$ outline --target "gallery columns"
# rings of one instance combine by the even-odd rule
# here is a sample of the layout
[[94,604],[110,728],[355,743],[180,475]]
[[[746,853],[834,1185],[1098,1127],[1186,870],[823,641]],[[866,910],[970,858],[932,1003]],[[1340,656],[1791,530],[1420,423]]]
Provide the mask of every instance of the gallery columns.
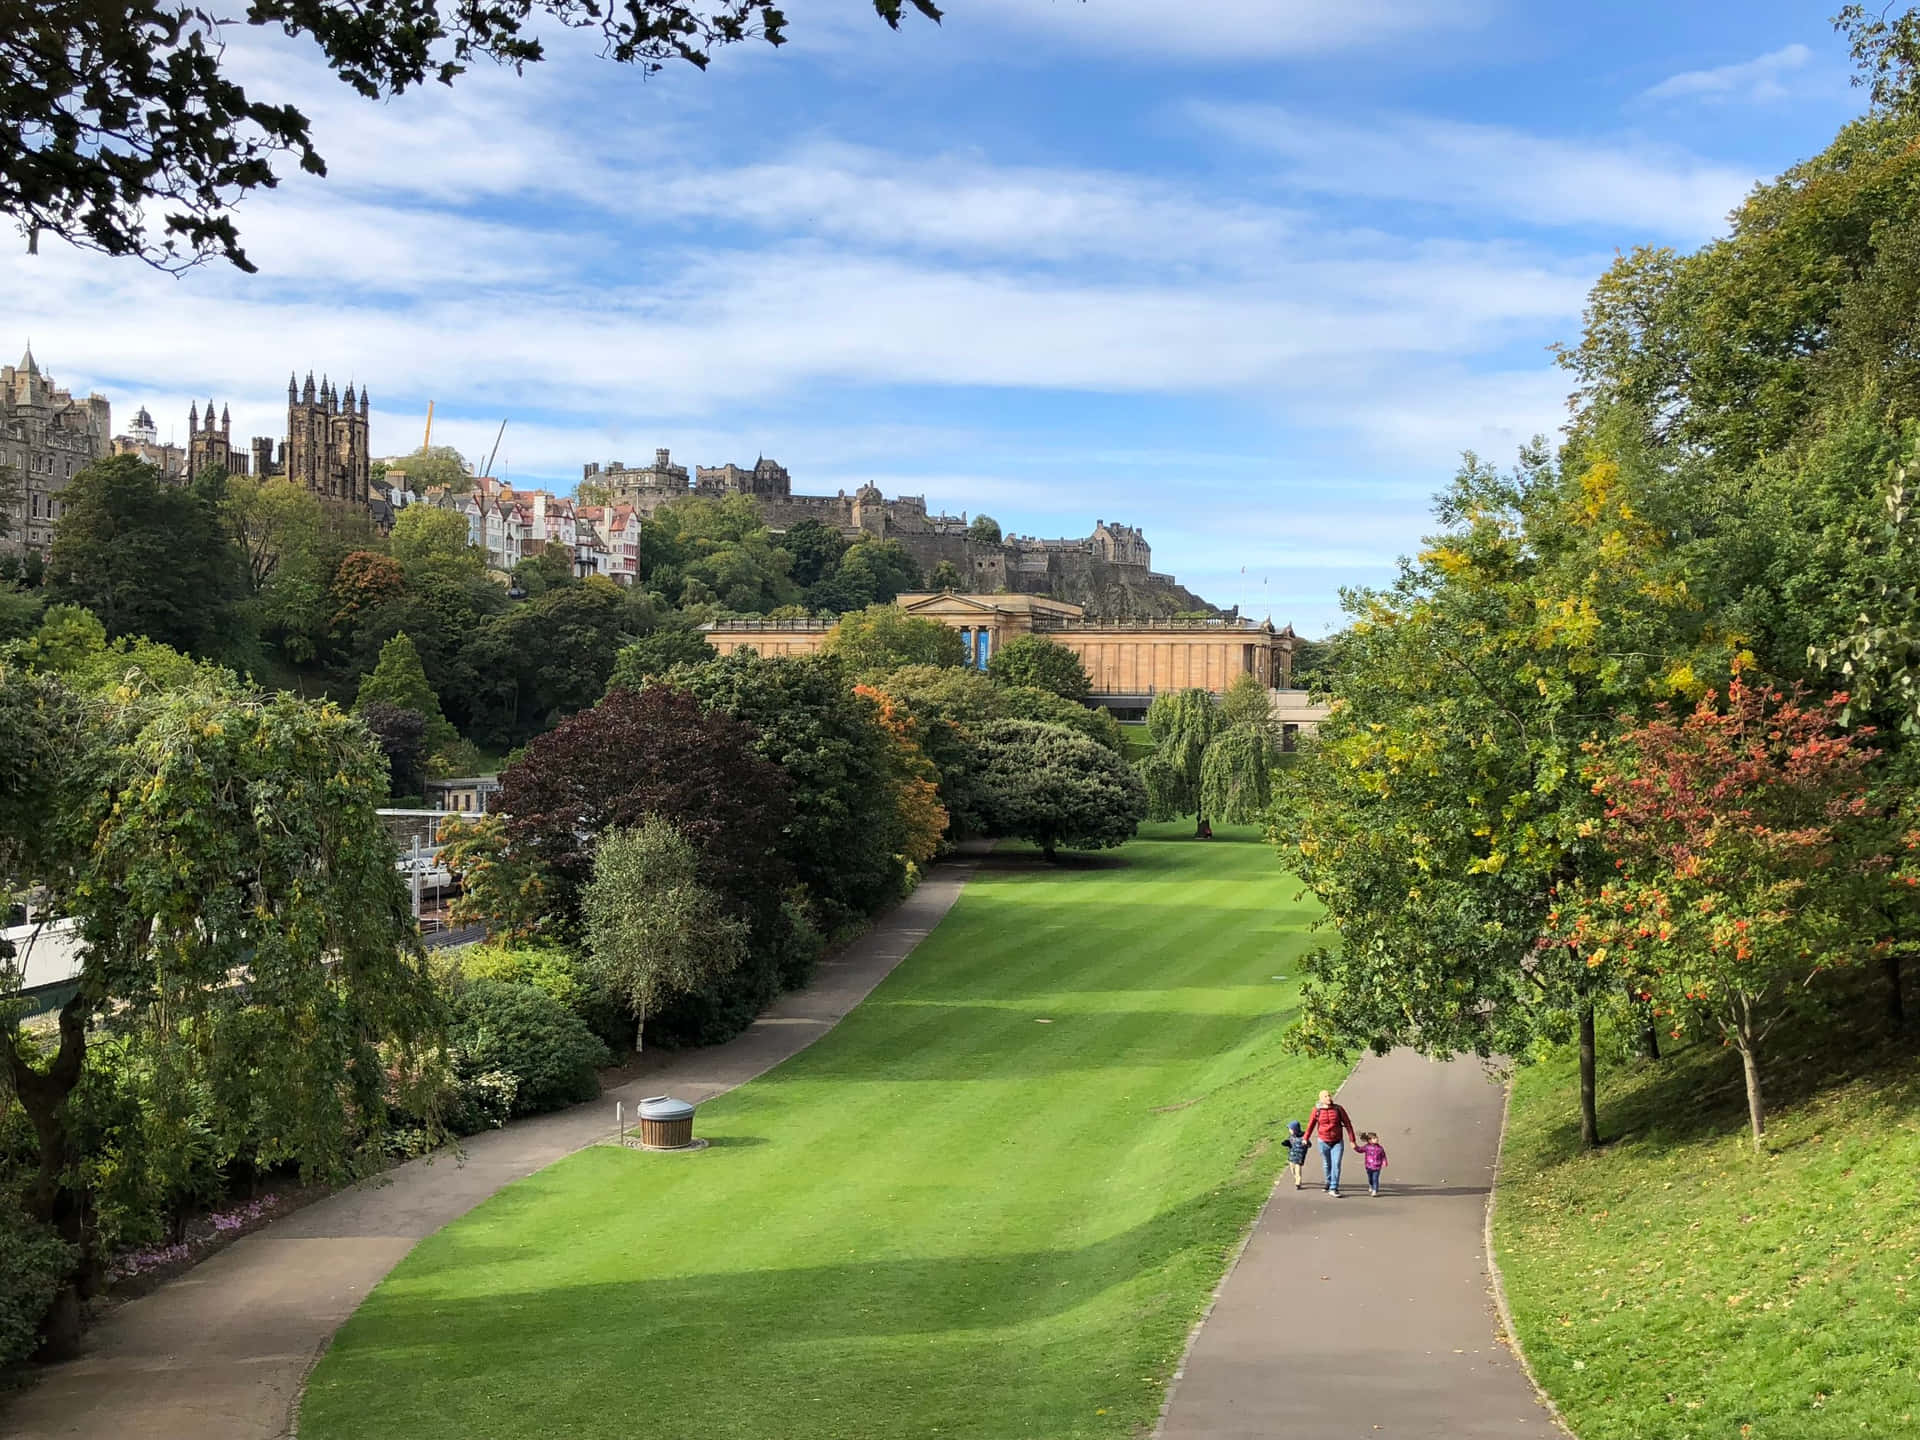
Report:
[[959,629],[967,657],[967,666],[983,671],[987,669],[994,645],[993,631],[990,627],[961,625]]

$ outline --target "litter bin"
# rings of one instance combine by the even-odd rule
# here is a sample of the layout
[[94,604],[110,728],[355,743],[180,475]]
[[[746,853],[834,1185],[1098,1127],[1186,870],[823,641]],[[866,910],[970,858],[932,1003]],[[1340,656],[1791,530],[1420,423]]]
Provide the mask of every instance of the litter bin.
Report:
[[663,1095],[643,1099],[639,1104],[640,1140],[645,1147],[655,1149],[677,1149],[690,1147],[693,1142],[692,1130],[695,1105]]

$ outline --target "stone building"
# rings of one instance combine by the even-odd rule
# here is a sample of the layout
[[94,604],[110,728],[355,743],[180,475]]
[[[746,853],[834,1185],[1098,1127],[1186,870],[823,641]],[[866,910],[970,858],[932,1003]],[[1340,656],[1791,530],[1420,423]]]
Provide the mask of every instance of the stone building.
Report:
[[653,466],[630,469],[616,459],[604,469],[597,463],[588,463],[583,470],[583,485],[588,491],[605,490],[609,504],[630,506],[645,519],[650,517],[661,505],[692,494],[692,481],[687,467],[672,463],[669,449],[656,449]]
[[63,507],[60,496],[74,474],[111,453],[111,409],[106,397],[94,394],[78,400],[40,371],[29,346],[18,366],[0,367],[0,466],[13,482],[0,502],[8,505],[8,523],[0,544],[7,551],[45,554]]
[[349,502],[364,507],[370,504],[371,450],[369,442],[369,394],[362,389],[357,398],[351,381],[343,394],[334,390],[324,375],[317,389],[310,371],[302,388],[297,388],[293,375],[289,378],[287,434],[272,473],[264,466],[271,453],[271,441],[260,437],[253,441],[256,474],[282,473],[292,482],[321,497]]
[[[1076,653],[1092,681],[1091,704],[1110,706],[1119,718],[1140,718],[1156,692],[1202,687],[1219,694],[1241,674],[1251,674],[1270,690],[1285,691],[1291,685],[1293,630],[1245,620],[1105,619],[1089,617],[1081,606],[1033,594],[904,594],[895,602],[910,615],[938,620],[961,632],[971,665],[984,669],[994,653],[1019,635],[1040,634]],[[801,655],[819,650],[834,623],[821,620],[741,620],[715,622],[703,628],[707,640],[723,655],[748,646],[764,655]]]
[[736,494],[751,495],[763,501],[787,501],[791,496],[791,482],[789,472],[777,462],[762,456],[751,470],[744,470],[731,462],[719,467],[695,467],[695,489],[698,494],[720,497]]
[[897,540],[929,577],[944,561],[974,591],[1050,595],[1109,614],[1171,614],[1212,608],[1168,576],[1151,571],[1151,548],[1139,528],[1099,519],[1089,537],[1046,540],[1010,535],[995,543],[972,538],[966,515],[932,514],[923,495],[888,498],[873,484],[828,496],[794,495],[790,474],[780,463],[762,455],[750,470],[734,464],[696,467],[691,476],[662,449],[651,467],[629,469],[619,461],[584,466],[583,485],[606,492],[612,503],[630,505],[645,520],[667,503],[693,494],[718,499],[740,494],[754,498],[768,527],[780,533],[808,519],[828,525],[849,538]]
[[165,481],[177,482],[187,474],[188,452],[185,447],[160,441],[151,415],[145,407],[140,406],[127,433],[112,438],[111,449],[113,455],[131,455],[155,467]]
[[219,468],[231,475],[246,475],[250,473],[250,458],[247,452],[235,450],[231,442],[231,425],[229,411],[223,405],[218,426],[214,421],[213,402],[208,400],[203,429],[197,406],[190,406],[186,471],[189,481],[209,468]]

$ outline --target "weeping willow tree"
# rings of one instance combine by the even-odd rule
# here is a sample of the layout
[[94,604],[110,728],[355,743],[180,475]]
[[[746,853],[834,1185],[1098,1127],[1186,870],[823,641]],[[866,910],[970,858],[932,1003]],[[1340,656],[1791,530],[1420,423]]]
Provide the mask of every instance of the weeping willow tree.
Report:
[[1189,814],[1196,815],[1196,834],[1204,834],[1210,818],[1241,825],[1262,819],[1272,799],[1272,770],[1275,749],[1270,700],[1264,686],[1252,674],[1238,677],[1220,698],[1201,688],[1157,695],[1148,710],[1147,727],[1156,748],[1138,767],[1148,790],[1151,819],[1170,820]]
[[1146,726],[1156,748],[1137,765],[1149,799],[1149,818],[1160,822],[1196,814],[1196,835],[1207,825],[1201,790],[1205,755],[1220,723],[1219,704],[1211,693],[1201,688],[1158,694],[1149,707]]
[[1274,748],[1268,727],[1243,723],[1219,731],[1207,748],[1202,764],[1199,800],[1202,811],[1230,824],[1254,823],[1264,818],[1273,798],[1272,775]]

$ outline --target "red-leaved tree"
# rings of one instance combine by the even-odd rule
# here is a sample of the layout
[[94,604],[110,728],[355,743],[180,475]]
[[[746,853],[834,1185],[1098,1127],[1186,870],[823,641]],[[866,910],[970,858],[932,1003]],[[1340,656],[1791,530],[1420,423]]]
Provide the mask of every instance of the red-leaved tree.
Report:
[[650,685],[639,692],[617,687],[592,709],[572,716],[538,739],[504,773],[496,808],[507,817],[507,836],[515,849],[541,864],[551,876],[554,909],[567,921],[577,918],[581,892],[592,877],[594,844],[604,830],[633,828],[652,815],[666,820],[691,841],[702,856],[701,881],[735,900],[762,925],[778,912],[781,896],[793,877],[781,849],[790,815],[787,778],[779,768],[752,753],[753,729],[701,705],[682,690]]
[[1774,1026],[1797,1010],[1819,972],[1860,961],[1887,944],[1890,830],[1868,797],[1867,770],[1876,753],[1867,729],[1842,730],[1837,722],[1844,696],[1819,706],[1735,679],[1722,703],[1710,692],[1684,720],[1665,714],[1590,749],[1584,774],[1606,806],[1599,836],[1614,864],[1613,879],[1571,897],[1559,912],[1565,935],[1592,968],[1614,967],[1679,1036],[1692,1026],[1712,1026],[1742,1057],[1754,1146],[1764,1134],[1763,1044]]

